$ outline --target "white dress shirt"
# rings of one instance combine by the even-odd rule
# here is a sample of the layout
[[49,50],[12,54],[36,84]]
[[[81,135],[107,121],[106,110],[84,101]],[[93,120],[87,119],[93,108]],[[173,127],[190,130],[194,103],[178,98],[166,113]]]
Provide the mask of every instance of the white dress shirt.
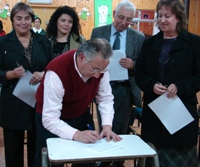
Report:
[[[127,29],[121,32],[119,32],[120,34],[120,50],[124,51],[125,54],[126,52],[126,41]],[[115,32],[118,31],[114,28],[113,23],[111,27],[111,30],[110,43],[112,47],[116,38]]]

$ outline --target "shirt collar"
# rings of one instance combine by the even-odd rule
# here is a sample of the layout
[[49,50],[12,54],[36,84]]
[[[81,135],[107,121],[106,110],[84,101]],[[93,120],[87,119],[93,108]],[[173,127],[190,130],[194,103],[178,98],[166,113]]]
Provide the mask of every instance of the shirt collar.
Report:
[[89,78],[85,78],[80,72],[78,69],[76,61],[77,52],[75,52],[74,55],[74,65],[75,69],[79,75],[82,80],[86,83]]
[[[115,36],[115,32],[117,31],[113,25],[112,23],[111,30],[111,37],[114,36]],[[125,31],[119,32],[120,34],[120,36],[125,36],[127,32],[127,29],[123,30]]]

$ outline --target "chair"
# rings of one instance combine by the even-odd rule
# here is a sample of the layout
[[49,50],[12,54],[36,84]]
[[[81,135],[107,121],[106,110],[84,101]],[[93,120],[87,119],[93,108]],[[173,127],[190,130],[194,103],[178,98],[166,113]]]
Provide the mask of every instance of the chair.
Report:
[[[142,108],[137,107],[133,107],[129,122],[129,129],[127,131],[128,133],[132,132],[132,133],[137,135],[140,136],[141,134],[141,129],[140,125],[142,122]],[[138,121],[138,126],[133,126],[133,124],[135,120],[136,118]]]

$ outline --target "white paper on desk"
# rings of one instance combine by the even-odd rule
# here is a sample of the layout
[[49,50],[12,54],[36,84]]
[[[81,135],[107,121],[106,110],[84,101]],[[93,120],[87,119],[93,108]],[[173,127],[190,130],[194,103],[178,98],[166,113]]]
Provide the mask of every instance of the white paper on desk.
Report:
[[119,64],[119,60],[122,58],[126,58],[126,54],[121,50],[113,50],[113,55],[111,60],[108,66],[108,70],[110,74],[110,81],[123,80],[127,80],[128,78],[128,70],[125,68],[124,68]]
[[188,124],[194,120],[194,119],[189,112],[182,102],[178,96],[176,96],[173,98],[167,98],[165,93],[147,105],[149,105],[149,106],[154,112],[166,128],[170,133],[171,134],[173,134]]
[[120,149],[124,148],[123,147],[119,145],[120,144],[113,141],[108,142],[106,139],[102,139],[100,140],[99,140],[94,143],[89,144],[86,149],[91,152],[95,153],[96,154],[101,154],[114,151]]
[[35,98],[35,94],[37,89],[39,85],[39,83],[35,85],[30,85],[29,82],[32,77],[32,73],[31,72],[27,70],[25,74],[20,78],[13,92],[13,96],[14,95],[29,105],[34,108],[35,106],[36,101]]

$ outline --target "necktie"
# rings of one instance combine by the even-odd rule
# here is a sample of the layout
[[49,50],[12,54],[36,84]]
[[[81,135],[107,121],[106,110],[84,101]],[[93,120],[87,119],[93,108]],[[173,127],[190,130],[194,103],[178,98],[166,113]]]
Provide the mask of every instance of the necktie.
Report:
[[119,50],[120,48],[120,40],[119,36],[120,38],[120,34],[117,30],[117,32],[115,32],[116,38],[113,45],[113,50]]

